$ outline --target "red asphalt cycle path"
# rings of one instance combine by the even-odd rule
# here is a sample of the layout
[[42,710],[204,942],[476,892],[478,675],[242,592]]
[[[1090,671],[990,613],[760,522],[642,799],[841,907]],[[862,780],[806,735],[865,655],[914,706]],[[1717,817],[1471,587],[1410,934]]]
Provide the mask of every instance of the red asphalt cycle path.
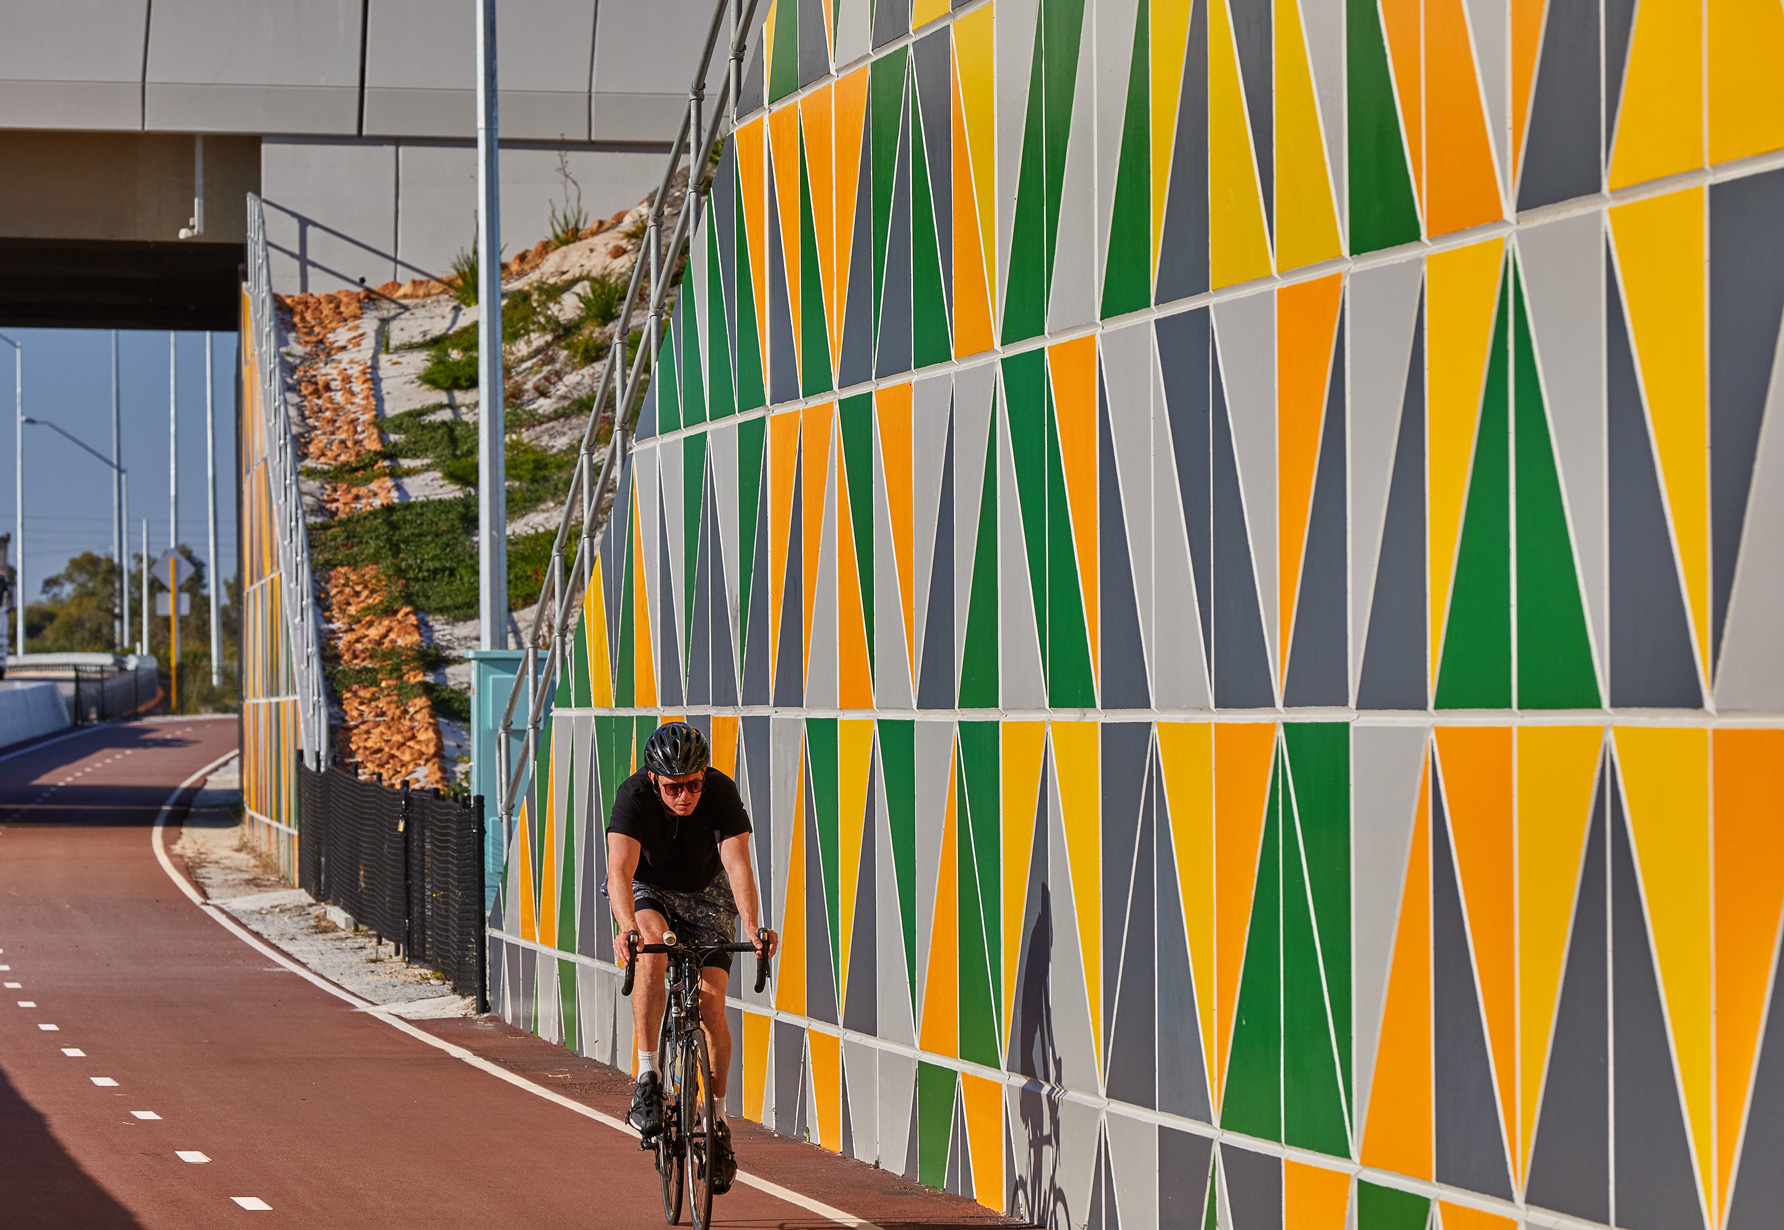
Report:
[[[9,1227],[201,1227],[237,1225],[652,1228],[664,1226],[654,1170],[634,1137],[491,1075],[310,983],[211,918],[163,870],[150,843],[157,817],[183,782],[236,747],[234,719],[159,720],[97,727],[0,756],[0,967],[0,1033],[0,1222]],[[880,1227],[998,1222],[986,1210],[739,1122],[735,1128],[743,1168]],[[478,1052],[506,1071],[571,1077],[554,1092],[612,1115],[623,1111],[624,1076],[488,1020],[428,1023],[429,1033]],[[740,1183],[714,1205],[715,1225],[763,1228],[836,1224],[797,1204]],[[177,824],[191,790],[181,792],[168,823]],[[179,1160],[182,1149],[209,1157],[202,1165]],[[248,1211],[235,1198],[260,1200],[268,1211]]]

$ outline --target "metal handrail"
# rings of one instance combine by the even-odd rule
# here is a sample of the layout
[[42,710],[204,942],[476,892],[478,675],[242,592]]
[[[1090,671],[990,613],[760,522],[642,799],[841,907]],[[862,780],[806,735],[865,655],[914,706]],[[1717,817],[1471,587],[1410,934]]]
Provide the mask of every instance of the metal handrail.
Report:
[[[645,246],[638,254],[596,387],[551,553],[551,564],[525,643],[524,669],[515,676],[497,733],[500,787],[498,805],[505,847],[511,837],[517,803],[535,763],[539,734],[551,689],[539,686],[563,668],[568,619],[592,568],[596,540],[604,530],[612,505],[603,510],[603,498],[620,469],[638,412],[644,369],[649,364],[653,380],[669,291],[664,273],[678,264],[712,183],[711,156],[718,143],[734,129],[748,34],[759,0],[717,0],[688,93],[688,101],[648,217]],[[701,127],[707,74],[726,14],[730,16],[729,64],[710,125]],[[633,361],[622,371],[627,340],[645,272],[648,252],[650,296],[643,338]],[[676,220],[665,246],[662,235],[665,202],[685,156],[689,176]],[[597,477],[593,477],[595,432],[610,393],[614,397],[612,434]],[[528,696],[524,717],[525,756],[510,770],[516,709],[524,685]],[[564,568],[568,535],[580,512],[582,534],[568,572]],[[547,609],[552,613],[549,648],[541,671],[538,656]]]
[[256,193],[247,194],[248,297],[251,333],[257,361],[271,500],[276,524],[274,536],[284,588],[281,605],[287,626],[287,638],[298,697],[300,747],[311,753],[318,770],[327,762],[329,735],[328,711],[320,657],[321,637],[309,556],[307,523],[302,500],[279,342],[279,326],[272,289],[263,203]]

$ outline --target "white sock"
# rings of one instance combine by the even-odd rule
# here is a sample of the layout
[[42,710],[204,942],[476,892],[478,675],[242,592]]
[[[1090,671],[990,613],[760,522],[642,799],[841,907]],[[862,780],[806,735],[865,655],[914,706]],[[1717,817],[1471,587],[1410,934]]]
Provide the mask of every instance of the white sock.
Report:
[[713,1106],[715,1121],[721,1123],[727,1122],[726,1109],[722,1099],[715,1099]]
[[641,1050],[637,1052],[637,1077],[642,1078],[646,1073],[656,1073],[656,1056],[654,1050]]

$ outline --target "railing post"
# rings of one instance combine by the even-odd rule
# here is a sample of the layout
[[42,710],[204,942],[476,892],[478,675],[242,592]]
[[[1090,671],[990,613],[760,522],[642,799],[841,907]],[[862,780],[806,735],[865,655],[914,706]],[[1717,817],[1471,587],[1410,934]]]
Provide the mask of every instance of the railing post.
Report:
[[403,868],[402,891],[403,914],[402,955],[406,961],[413,952],[412,870],[410,820],[410,783],[406,780],[401,783],[399,805],[398,832],[402,848]]
[[487,871],[484,855],[486,840],[486,821],[485,796],[479,795],[474,798],[476,849],[476,893],[473,903],[477,913],[478,922],[474,930],[476,949],[476,969],[475,984],[476,1012],[480,1015],[489,1012],[487,965],[488,936],[487,931],[488,912],[485,906],[487,883]]

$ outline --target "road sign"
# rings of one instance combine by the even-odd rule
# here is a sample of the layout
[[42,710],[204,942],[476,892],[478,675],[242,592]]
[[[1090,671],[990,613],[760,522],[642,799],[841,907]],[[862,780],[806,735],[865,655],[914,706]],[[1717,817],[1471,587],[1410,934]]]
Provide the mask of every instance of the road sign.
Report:
[[[166,617],[170,615],[169,604],[170,595],[164,591],[155,593],[156,615],[160,617]],[[179,596],[179,615],[186,616],[191,615],[191,593],[182,591]]]
[[194,574],[194,568],[188,558],[171,549],[163,554],[153,565],[152,576],[164,584],[168,581],[170,561],[175,570],[174,588],[182,587]]

